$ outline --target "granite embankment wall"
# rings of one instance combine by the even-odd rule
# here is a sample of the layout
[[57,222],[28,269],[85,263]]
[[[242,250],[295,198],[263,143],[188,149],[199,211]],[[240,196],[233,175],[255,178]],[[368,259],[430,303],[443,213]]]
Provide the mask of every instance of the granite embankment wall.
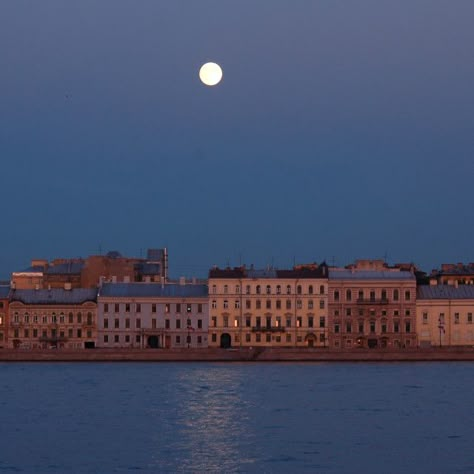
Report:
[[0,361],[7,362],[20,362],[24,361],[45,362],[112,362],[116,361],[157,362],[190,362],[194,361],[199,362],[273,362],[277,361],[310,362],[318,361],[323,362],[351,362],[404,361],[408,362],[423,361],[474,361],[474,348],[446,348],[416,349],[395,351],[383,350],[363,350],[359,349],[349,350],[311,349],[254,348],[250,349],[182,349],[178,350],[148,349],[123,350],[107,349],[75,350],[0,350]]

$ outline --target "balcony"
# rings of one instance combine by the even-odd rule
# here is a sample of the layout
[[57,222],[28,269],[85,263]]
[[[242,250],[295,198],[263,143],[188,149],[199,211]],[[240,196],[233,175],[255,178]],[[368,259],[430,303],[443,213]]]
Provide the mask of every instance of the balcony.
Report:
[[279,327],[271,326],[255,326],[253,327],[252,328],[252,332],[270,332],[274,333],[281,332],[285,332],[285,327],[277,326]]
[[385,305],[389,303],[389,300],[386,298],[370,299],[372,298],[358,298],[357,301],[358,304],[377,305]]

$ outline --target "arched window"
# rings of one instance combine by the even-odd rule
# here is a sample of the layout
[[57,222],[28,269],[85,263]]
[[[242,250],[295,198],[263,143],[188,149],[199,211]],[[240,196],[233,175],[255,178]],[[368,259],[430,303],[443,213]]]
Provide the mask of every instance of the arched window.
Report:
[[78,312],[77,315],[77,322],[78,324],[82,324],[82,316],[81,312]]
[[346,292],[346,301],[351,301],[352,299],[352,293],[350,289],[347,289]]
[[251,292],[251,287],[250,285],[246,285],[246,294],[250,294]]
[[215,284],[213,285],[212,286],[212,293],[215,294],[217,293],[217,288]]
[[240,286],[238,285],[236,285],[235,290],[236,294],[239,294],[240,292]]
[[387,293],[386,289],[382,289],[381,294],[381,299],[383,300],[387,300]]
[[397,289],[395,289],[393,293],[393,299],[396,301],[400,300],[399,299],[399,290]]
[[268,285],[266,287],[266,294],[271,294],[271,287],[272,286]]
[[335,301],[339,301],[340,295],[338,290],[335,290],[334,293],[334,299]]
[[281,294],[281,286],[279,285],[277,285],[276,290],[277,294]]
[[308,292],[309,294],[313,294],[313,286],[311,285],[309,285]]
[[291,294],[291,285],[287,285],[286,290],[287,294]]
[[68,320],[69,324],[72,324],[73,322],[73,313],[71,312],[69,312],[68,316]]
[[320,294],[325,294],[325,287],[326,286],[322,285],[320,287]]
[[259,294],[261,293],[261,289],[260,285],[257,285],[256,289],[256,293]]
[[302,289],[301,285],[298,285],[297,288],[297,294],[302,294]]
[[88,325],[92,325],[93,323],[93,317],[91,312],[88,312],[87,315],[87,323]]

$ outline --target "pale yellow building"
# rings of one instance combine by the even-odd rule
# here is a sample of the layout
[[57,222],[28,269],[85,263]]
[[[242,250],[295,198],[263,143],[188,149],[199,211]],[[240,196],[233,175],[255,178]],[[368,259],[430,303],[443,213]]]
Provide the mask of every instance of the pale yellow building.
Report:
[[328,267],[324,264],[320,265],[313,264],[297,266],[290,270],[278,270],[274,269],[256,270],[243,267],[222,269],[216,268],[212,269],[209,274],[209,346],[226,348],[235,347],[271,346],[282,347],[325,347],[327,338]]
[[441,346],[474,346],[474,326],[473,322],[474,306],[474,285],[439,285],[435,284],[418,287],[416,307],[418,340],[420,347]]

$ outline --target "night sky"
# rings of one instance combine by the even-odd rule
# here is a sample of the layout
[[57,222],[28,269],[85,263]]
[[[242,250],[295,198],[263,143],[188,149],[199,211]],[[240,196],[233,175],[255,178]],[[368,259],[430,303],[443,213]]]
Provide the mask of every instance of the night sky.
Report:
[[[358,258],[388,258],[389,262],[413,261],[427,271],[443,262],[473,261],[474,93],[474,2],[470,0],[345,1],[289,0],[190,1],[160,0],[2,0],[0,4],[0,194],[2,205],[0,244],[0,278],[29,265],[29,259],[84,256],[114,249],[137,257],[149,247],[169,247],[171,275],[204,276],[211,265],[250,263],[283,267],[314,260],[344,265]],[[221,64],[225,76],[218,86],[206,87],[198,80],[199,67],[208,60]]]

